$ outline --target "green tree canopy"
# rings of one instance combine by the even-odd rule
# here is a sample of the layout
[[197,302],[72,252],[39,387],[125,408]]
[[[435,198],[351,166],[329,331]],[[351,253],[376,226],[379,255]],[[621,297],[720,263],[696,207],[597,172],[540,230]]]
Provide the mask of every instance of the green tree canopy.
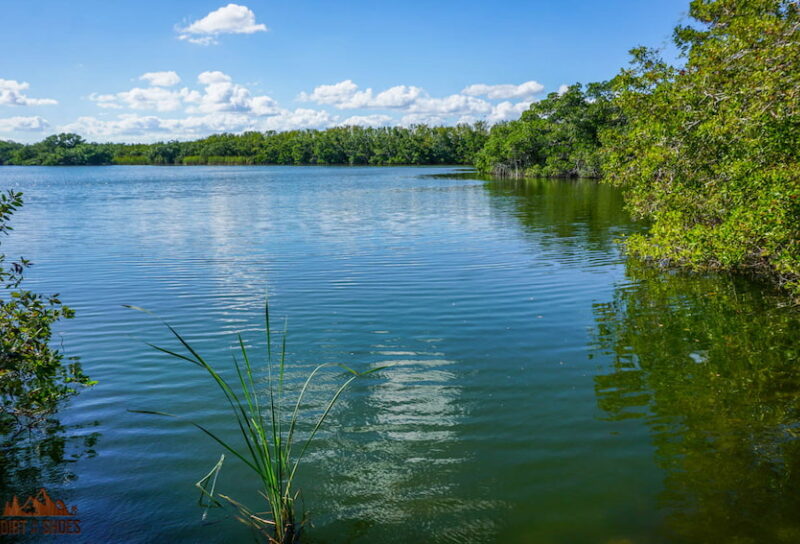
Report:
[[800,13],[796,0],[694,0],[689,7],[693,24],[676,28],[675,41],[686,59],[682,69],[665,64],[655,52],[642,48],[633,50],[633,68],[623,71],[615,80],[616,103],[625,122],[623,129],[604,131],[605,168],[609,182],[623,188],[629,208],[636,215],[653,221],[649,235],[631,237],[627,245],[634,254],[698,269],[717,268],[765,272],[800,294],[800,68]]
[[507,177],[599,177],[601,161],[599,151],[600,146],[599,131],[612,125],[619,116],[614,115],[614,106],[608,83],[592,83],[584,87],[577,83],[561,93],[552,93],[545,99],[534,103],[524,112],[519,120],[499,124],[492,128],[488,141],[477,157],[476,167],[481,171]]

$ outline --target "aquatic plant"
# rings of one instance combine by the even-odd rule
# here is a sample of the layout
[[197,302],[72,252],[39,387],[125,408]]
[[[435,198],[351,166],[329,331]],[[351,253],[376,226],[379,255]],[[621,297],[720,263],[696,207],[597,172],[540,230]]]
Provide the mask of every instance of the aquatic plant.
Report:
[[[236,376],[235,386],[230,383],[182,336],[172,326],[166,325],[187,353],[182,353],[150,344],[155,349],[170,356],[193,364],[205,370],[225,396],[243,444],[236,445],[198,423],[190,422],[254,472],[260,484],[260,494],[268,503],[268,511],[264,513],[253,511],[243,504],[226,495],[218,494],[237,509],[237,519],[249,527],[271,544],[298,543],[304,522],[298,515],[296,507],[299,491],[295,489],[294,483],[304,455],[342,393],[356,378],[374,373],[386,367],[376,367],[360,373],[345,365],[328,363],[316,366],[306,378],[290,412],[284,410],[284,388],[286,361],[286,330],[282,336],[277,370],[273,362],[268,302],[265,306],[266,338],[266,386],[264,392],[257,386],[263,382],[252,365],[250,356],[241,335],[237,336],[237,347],[232,361]],[[323,369],[332,367],[344,370],[348,378],[333,392],[319,416],[309,416],[310,432],[300,441],[297,437],[298,424],[301,419],[301,405],[311,382]],[[222,465],[223,456],[211,472],[197,484],[208,499],[215,502],[214,489],[217,476]],[[139,413],[178,417],[168,413],[145,410],[132,410]],[[212,490],[208,491],[207,482],[212,482]]]

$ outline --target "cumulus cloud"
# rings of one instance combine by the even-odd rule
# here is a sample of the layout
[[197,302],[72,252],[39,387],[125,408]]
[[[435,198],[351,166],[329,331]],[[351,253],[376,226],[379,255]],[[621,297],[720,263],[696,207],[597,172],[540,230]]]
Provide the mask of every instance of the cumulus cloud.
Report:
[[[271,96],[255,94],[246,86],[236,83],[230,75],[220,71],[204,71],[196,77],[196,88],[175,88],[182,79],[174,72],[150,72],[141,76],[151,86],[109,94],[94,94],[89,97],[102,108],[116,108],[125,112],[115,117],[83,117],[61,129],[89,135],[99,140],[151,141],[170,138],[185,139],[194,138],[217,132],[277,131],[338,126],[355,126],[376,127],[394,124],[405,126],[417,124],[440,125],[484,121],[495,123],[518,118],[535,99],[530,95],[540,92],[540,84],[531,81],[517,85],[471,85],[459,93],[441,97],[432,96],[420,86],[397,85],[376,93],[372,88],[362,89],[350,79],[336,83],[317,86],[311,93],[300,93],[299,100],[315,103],[326,107],[318,109],[306,108],[284,109]],[[180,111],[173,119],[123,110]],[[375,113],[354,111],[350,116],[335,115],[334,110],[371,110],[380,110]],[[499,96],[512,97],[501,100]]]
[[313,102],[324,105],[331,105],[341,109],[354,109],[367,107],[372,99],[372,90],[359,91],[357,85],[351,80],[347,80],[334,84],[321,85],[317,87],[310,93],[301,92],[298,98],[300,101]]
[[55,99],[43,98],[29,98],[24,92],[31,86],[26,82],[19,82],[15,80],[8,80],[0,78],[0,105],[27,106],[52,105],[59,103]]
[[73,123],[61,127],[62,131],[79,133],[103,140],[133,136],[148,139],[163,138],[166,134],[171,138],[188,138],[200,136],[215,132],[238,132],[255,128],[254,120],[248,116],[237,114],[217,114],[201,116],[193,116],[177,119],[164,118],[152,115],[122,114],[113,119],[100,119],[89,116],[81,117]]
[[464,114],[486,114],[492,112],[492,105],[487,101],[470,96],[456,94],[442,98],[421,97],[408,106],[408,111],[412,113],[421,113],[445,115]]
[[377,127],[386,126],[394,119],[390,116],[382,114],[373,114],[375,115],[357,116],[352,116],[339,123],[340,126],[348,126]]
[[114,135],[140,135],[149,132],[157,132],[165,130],[163,126],[164,119],[154,116],[143,116],[136,114],[121,114],[114,120],[103,120],[88,116],[79,117],[75,122],[62,126],[61,130],[65,132],[73,132],[88,136],[104,138]]
[[[536,95],[545,90],[541,84],[533,80],[516,85],[512,84],[493,85],[479,84],[470,85],[458,93],[443,97],[434,97],[420,87],[405,85],[395,86],[376,94],[371,88],[361,89],[350,79],[333,84],[320,85],[309,93],[301,92],[297,99],[342,109],[374,109],[395,110],[404,113],[399,121],[400,125],[470,123],[482,120],[493,123],[515,119],[530,106]],[[370,126],[379,126],[390,122],[392,118],[386,115],[358,115],[346,119],[343,124],[350,122]]]
[[358,109],[362,108],[406,110],[411,113],[448,113],[452,114],[465,113],[485,114],[491,111],[491,104],[484,100],[470,96],[460,95],[453,95],[442,98],[432,98],[420,87],[401,85],[392,87],[375,95],[372,89],[359,90],[359,86],[351,80],[346,80],[335,84],[321,85],[317,87],[310,93],[302,93],[298,96],[298,100],[313,102],[323,105],[330,105],[340,109]]
[[157,72],[145,74],[140,78],[153,82],[152,86],[143,88],[138,87],[122,92],[107,94],[92,93],[88,98],[97,103],[99,107],[110,109],[127,109],[161,111],[175,111],[185,108],[186,113],[193,114],[222,113],[245,113],[259,116],[277,114],[279,110],[277,102],[267,95],[255,96],[244,86],[234,83],[229,75],[219,71],[205,71],[198,76],[198,83],[205,86],[202,92],[185,87],[179,90],[166,88],[164,84],[181,80],[175,72]]
[[142,75],[139,79],[146,81],[152,86],[167,87],[177,85],[181,80],[177,73],[173,71],[162,71],[160,72],[149,72]]
[[184,101],[193,96],[192,92],[185,88],[178,91],[169,90],[162,87],[154,87],[140,88],[139,87],[113,94],[101,94],[93,93],[88,96],[90,100],[97,102],[98,106],[105,108],[119,109],[124,108],[163,111],[174,111],[181,108]]
[[561,95],[565,94],[569,89],[569,85],[565,84],[561,84],[563,85],[560,85],[557,91],[558,94]]
[[195,115],[182,118],[163,118],[155,115],[121,114],[113,119],[100,119],[89,116],[80,117],[77,121],[60,127],[61,132],[74,132],[103,141],[152,141],[166,139],[190,139],[205,136],[212,133],[229,132],[238,133],[253,130],[263,131],[270,130],[280,131],[310,128],[325,128],[336,124],[337,118],[322,110],[298,109],[293,111],[281,110],[272,116],[264,118],[241,113],[219,112],[202,115]]
[[300,93],[298,100],[312,102],[324,105],[331,105],[339,109],[379,108],[392,109],[401,109],[409,106],[424,95],[424,90],[418,87],[402,85],[392,87],[375,95],[372,89],[359,90],[358,85],[351,80],[346,80],[335,84],[321,85],[317,87],[310,93]]
[[504,101],[494,106],[490,114],[485,119],[490,123],[496,123],[504,121],[513,120],[519,118],[521,114],[529,108],[532,102],[524,101],[516,103],[513,103],[509,101]]
[[370,106],[377,108],[404,108],[410,106],[417,100],[424,95],[424,90],[418,87],[413,86],[399,85],[390,88],[380,93],[371,101]]
[[217,37],[222,34],[249,34],[267,31],[267,27],[263,24],[257,24],[254,12],[246,6],[231,3],[214,11],[184,27],[177,28],[179,39],[202,45],[218,44]]
[[488,84],[474,84],[469,86],[462,90],[462,94],[473,96],[485,96],[490,99],[494,100],[501,99],[514,99],[531,98],[544,90],[544,85],[532,80],[518,85],[510,84],[486,85]]
[[259,127],[263,130],[285,131],[312,128],[320,129],[329,127],[335,123],[337,119],[326,111],[300,108],[293,111],[283,110],[277,115],[266,118],[259,123]]
[[40,132],[50,126],[46,120],[38,116],[25,117],[17,116],[18,117],[0,118],[0,132],[8,132],[23,131]]
[[446,123],[447,119],[444,115],[424,114],[407,114],[402,117],[400,121],[400,126],[408,126],[421,124],[432,125],[441,125]]
[[231,82],[232,78],[228,75],[220,71],[206,71],[201,73],[198,77],[198,82],[205,85],[209,85],[218,83],[222,83]]
[[186,109],[190,113],[204,113],[227,112],[250,113],[258,116],[267,115],[274,115],[280,112],[276,101],[267,95],[253,96],[247,87],[233,83],[231,77],[219,71],[208,71],[201,73],[198,77],[198,82],[205,85],[204,93],[194,93],[185,100],[196,105]]

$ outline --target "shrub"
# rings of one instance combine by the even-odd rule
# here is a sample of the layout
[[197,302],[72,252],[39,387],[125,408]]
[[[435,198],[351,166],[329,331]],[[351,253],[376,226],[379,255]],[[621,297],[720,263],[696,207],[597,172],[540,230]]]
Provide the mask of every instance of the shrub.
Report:
[[[5,255],[0,255],[0,360],[0,434],[16,433],[37,426],[56,410],[61,402],[77,393],[79,387],[94,384],[83,372],[76,358],[64,359],[64,354],[51,346],[53,324],[63,318],[73,318],[73,310],[63,305],[57,295],[45,296],[20,288],[24,271],[31,263],[23,258],[16,262],[6,263]],[[9,191],[0,195],[0,235],[9,233],[12,229],[8,224],[11,214],[22,205],[22,193]]]
[[800,13],[796,2],[788,0],[694,0],[689,11],[696,25],[676,28],[675,41],[687,61],[682,69],[669,66],[652,51],[642,48],[633,50],[633,69],[623,71],[615,80],[616,102],[626,123],[621,131],[607,130],[603,136],[607,180],[623,188],[629,209],[637,216],[652,221],[650,234],[631,237],[626,246],[634,254],[695,269],[718,269],[756,271],[767,274],[800,295],[800,94]]

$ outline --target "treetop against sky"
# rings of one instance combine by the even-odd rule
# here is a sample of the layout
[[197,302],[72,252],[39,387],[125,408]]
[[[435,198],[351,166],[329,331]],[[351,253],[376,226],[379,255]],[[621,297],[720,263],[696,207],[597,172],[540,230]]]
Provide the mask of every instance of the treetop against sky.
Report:
[[609,79],[628,61],[628,50],[635,45],[666,46],[673,26],[685,16],[686,0],[643,2],[635,0],[590,1],[509,0],[502,2],[463,1],[380,3],[357,0],[345,3],[242,0],[245,4],[211,1],[131,2],[20,0],[4,2],[0,24],[0,43],[6,53],[0,63],[0,138],[29,142],[54,132],[76,132],[97,141],[147,141],[196,138],[212,133],[330,127],[347,124],[367,126],[458,123],[485,120],[491,123],[516,118],[533,102],[573,82]]

